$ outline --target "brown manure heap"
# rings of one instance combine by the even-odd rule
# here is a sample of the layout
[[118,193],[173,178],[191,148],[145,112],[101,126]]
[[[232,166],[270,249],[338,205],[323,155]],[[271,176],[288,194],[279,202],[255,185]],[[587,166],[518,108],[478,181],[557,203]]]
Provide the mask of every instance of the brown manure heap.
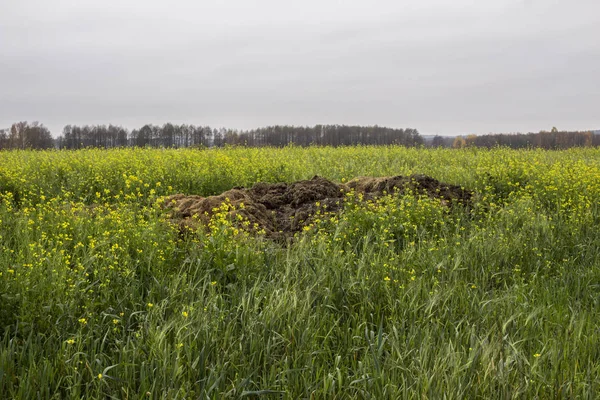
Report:
[[449,206],[456,204],[468,205],[473,193],[458,186],[444,183],[426,175],[411,175],[388,177],[360,177],[343,184],[337,184],[317,175],[309,180],[303,180],[288,184],[284,183],[258,183],[250,188],[234,188],[219,195],[205,197],[194,195],[177,194],[166,198],[165,207],[171,209],[173,219],[178,222],[183,232],[188,228],[197,229],[200,223],[206,225],[219,207],[226,203],[234,207],[227,213],[235,220],[238,214],[248,221],[252,229],[264,231],[266,237],[274,239],[289,237],[311,223],[318,209],[328,212],[340,212],[345,195],[352,190],[358,193],[362,193],[365,200],[372,199],[385,194],[410,192],[442,200],[442,204]]

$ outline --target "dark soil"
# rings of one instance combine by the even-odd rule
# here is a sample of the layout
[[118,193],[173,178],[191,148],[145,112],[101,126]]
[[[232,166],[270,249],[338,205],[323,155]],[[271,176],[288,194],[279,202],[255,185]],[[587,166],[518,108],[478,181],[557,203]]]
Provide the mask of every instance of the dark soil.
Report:
[[234,219],[239,214],[251,223],[249,229],[257,231],[264,230],[266,236],[273,239],[289,237],[311,222],[318,209],[331,213],[339,212],[343,206],[343,200],[346,193],[353,190],[363,194],[365,200],[375,198],[384,194],[403,193],[409,191],[417,195],[426,195],[432,198],[437,198],[448,207],[458,204],[468,205],[473,193],[458,186],[443,183],[424,175],[413,175],[405,177],[401,176],[376,178],[370,177],[359,177],[345,184],[337,184],[319,176],[289,184],[281,183],[257,183],[251,188],[235,188],[216,196],[205,197],[179,194],[168,197],[165,203],[166,207],[173,210],[173,218],[178,221],[182,229],[189,228],[196,229],[199,223],[208,224],[216,209],[224,203],[229,203],[234,209],[228,212]]

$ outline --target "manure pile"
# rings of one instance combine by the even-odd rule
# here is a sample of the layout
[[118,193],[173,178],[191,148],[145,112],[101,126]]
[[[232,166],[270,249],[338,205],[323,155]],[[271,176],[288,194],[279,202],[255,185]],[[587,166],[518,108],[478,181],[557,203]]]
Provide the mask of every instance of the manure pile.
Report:
[[238,214],[250,222],[250,226],[264,231],[266,236],[273,239],[289,237],[311,223],[316,212],[320,208],[327,212],[339,212],[342,208],[345,194],[351,191],[362,193],[365,201],[386,194],[410,192],[440,199],[443,205],[451,206],[455,204],[468,204],[473,196],[471,192],[459,186],[447,184],[425,175],[382,177],[360,177],[343,184],[337,184],[317,175],[309,180],[303,180],[288,184],[284,183],[258,183],[250,188],[234,188],[219,195],[205,197],[194,195],[177,194],[166,198],[165,207],[173,211],[172,216],[180,225],[182,231],[188,228],[197,229],[200,223],[207,224],[215,213],[214,209],[218,208],[225,202],[234,207],[228,214],[235,219]]

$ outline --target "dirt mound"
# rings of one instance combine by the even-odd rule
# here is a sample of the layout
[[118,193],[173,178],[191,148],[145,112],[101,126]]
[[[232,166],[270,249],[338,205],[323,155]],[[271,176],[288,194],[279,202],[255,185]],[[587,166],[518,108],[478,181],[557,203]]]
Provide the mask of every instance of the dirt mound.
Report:
[[443,183],[429,176],[419,175],[384,177],[360,177],[350,181],[345,185],[350,189],[367,194],[378,195],[385,193],[391,194],[397,191],[402,192],[410,191],[415,194],[426,195],[433,198],[439,198],[444,204],[449,205],[455,203],[467,204],[471,199],[472,193],[459,186]]
[[198,221],[206,225],[223,204],[230,204],[234,209],[226,212],[235,219],[240,215],[250,223],[247,227],[256,231],[264,231],[266,236],[272,238],[280,238],[292,235],[311,223],[318,209],[328,212],[337,212],[342,208],[344,195],[351,190],[365,194],[365,199],[371,199],[386,193],[391,194],[397,192],[402,193],[408,190],[416,194],[421,194],[440,199],[447,206],[457,203],[467,204],[471,198],[472,193],[458,186],[446,184],[424,175],[412,175],[407,177],[400,176],[376,178],[370,177],[359,177],[345,184],[336,184],[324,178],[316,176],[309,180],[298,181],[290,184],[280,183],[271,184],[265,183],[257,183],[251,189],[235,188],[216,196],[205,197],[179,194],[166,198],[165,206],[174,210],[173,216],[182,227],[198,228]]

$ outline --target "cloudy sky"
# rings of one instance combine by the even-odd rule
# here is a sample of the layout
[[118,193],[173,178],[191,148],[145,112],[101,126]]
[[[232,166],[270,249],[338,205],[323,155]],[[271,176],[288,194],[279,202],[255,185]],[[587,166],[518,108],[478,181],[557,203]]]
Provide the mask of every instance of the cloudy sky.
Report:
[[20,120],[41,121],[57,135],[65,124],[117,123],[133,129],[147,123],[190,123],[243,129],[274,124],[311,125],[321,123],[380,125],[417,128],[423,134],[452,134],[527,131],[537,131],[555,126],[567,130],[600,129],[600,0],[217,0],[0,0],[0,128]]

